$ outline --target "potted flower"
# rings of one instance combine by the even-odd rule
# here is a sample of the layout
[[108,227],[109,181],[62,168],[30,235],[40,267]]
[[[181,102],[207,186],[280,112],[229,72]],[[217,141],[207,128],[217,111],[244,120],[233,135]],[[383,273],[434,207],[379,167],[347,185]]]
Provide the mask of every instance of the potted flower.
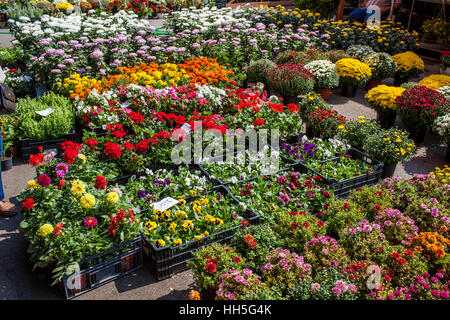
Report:
[[442,137],[442,139],[447,145],[446,161],[450,163],[450,113],[448,113],[444,115],[437,118],[436,119],[434,124],[435,128],[434,128],[437,133]]
[[367,91],[381,84],[381,81],[387,78],[394,76],[397,69],[397,64],[388,53],[373,53],[363,58],[362,61],[363,62],[370,66],[372,72],[372,76],[370,80],[366,84],[366,89]]
[[346,54],[351,58],[356,59],[361,61],[363,58],[375,52],[370,46],[364,45],[350,45],[346,51]]
[[315,91],[322,96],[325,101],[328,101],[332,89],[339,87],[339,76],[336,70],[334,63],[326,60],[319,60],[311,62],[304,66],[308,70],[313,74],[316,81],[315,84]]
[[334,63],[335,63],[340,60],[346,58],[350,58],[350,56],[343,50],[333,49],[335,50],[331,50],[325,53],[326,57],[326,59]]
[[449,112],[450,103],[441,93],[423,86],[417,86],[411,89],[406,90],[396,99],[397,111],[410,133],[412,138],[416,143],[425,141],[424,139],[426,128],[431,126],[437,117],[441,116]]
[[339,60],[336,64],[336,68],[339,75],[339,79],[342,84],[342,90],[341,94],[346,97],[354,97],[356,94],[356,90],[358,86],[365,83],[372,75],[370,67],[366,64],[358,60],[349,58],[350,59],[343,59]]
[[395,122],[397,114],[396,109],[396,98],[402,94],[406,89],[399,87],[393,87],[385,85],[380,85],[376,87],[369,90],[365,97],[367,100],[374,108],[377,112],[377,119],[380,123],[381,127],[387,129],[393,126]]
[[424,63],[422,59],[416,54],[410,51],[408,51],[403,53],[397,54],[392,57],[397,64],[397,70],[394,81],[394,85],[398,86],[407,81],[408,83],[409,77],[418,75],[424,72]]
[[267,85],[267,77],[268,71],[276,66],[276,64],[271,61],[267,59],[260,59],[256,61],[251,63],[250,64],[247,70],[247,81],[260,82],[266,85]]
[[391,177],[394,173],[398,162],[405,161],[411,159],[415,150],[415,144],[408,136],[407,132],[394,128],[386,130],[381,130],[372,135],[367,137],[364,145],[364,149],[370,156],[384,163],[382,177],[384,178]]
[[293,103],[298,104],[298,95],[305,95],[313,90],[314,86],[314,75],[306,69],[300,65],[296,64],[282,64],[271,69],[268,73],[268,84],[271,89],[275,90],[283,96],[285,104]]
[[439,74],[435,74],[424,78],[420,81],[419,82],[420,85],[427,87],[431,89],[438,89],[445,86],[450,86],[450,76]]
[[341,115],[334,110],[316,110],[307,115],[307,121],[310,127],[313,132],[313,135],[319,137],[323,139],[333,138],[338,132],[340,126],[346,123],[345,117]]
[[450,66],[450,51],[443,51],[441,55],[441,73],[447,73],[447,70]]

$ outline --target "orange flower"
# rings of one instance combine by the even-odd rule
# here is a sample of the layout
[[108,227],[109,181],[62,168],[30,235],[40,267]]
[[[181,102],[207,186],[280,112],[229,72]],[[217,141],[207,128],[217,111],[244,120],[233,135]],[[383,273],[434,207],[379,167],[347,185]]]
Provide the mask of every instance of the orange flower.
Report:
[[191,290],[188,295],[188,299],[191,300],[200,300],[200,295],[198,291],[192,290]]

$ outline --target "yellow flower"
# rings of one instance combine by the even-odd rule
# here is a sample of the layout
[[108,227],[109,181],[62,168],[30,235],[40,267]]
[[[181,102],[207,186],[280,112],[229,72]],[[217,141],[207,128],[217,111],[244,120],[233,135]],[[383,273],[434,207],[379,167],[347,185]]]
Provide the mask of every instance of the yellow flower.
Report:
[[160,240],[156,240],[155,243],[157,247],[164,247],[165,245],[165,241],[161,239]]
[[153,221],[147,221],[145,224],[145,228],[150,231],[156,228],[157,227],[157,223]]
[[183,199],[179,199],[178,205],[181,206],[186,204],[186,201]]
[[182,244],[182,240],[179,238],[178,238],[174,240],[174,245],[177,246]]
[[383,110],[396,110],[396,98],[400,96],[406,89],[399,87],[395,87],[384,85],[380,85],[376,87],[369,90],[365,97],[370,104],[376,108]]
[[191,190],[189,191],[191,195],[191,196],[196,197],[197,196],[197,192],[195,190]]
[[177,225],[175,222],[171,222],[173,223],[170,223],[169,228],[172,232],[175,232],[175,227],[176,229]]
[[71,183],[71,187],[70,191],[73,195],[77,196],[81,196],[85,191],[85,187],[84,183],[78,180],[73,180]]
[[397,70],[402,73],[413,73],[417,71],[424,71],[424,63],[422,59],[416,54],[410,51],[406,51],[408,52],[401,53],[393,56],[391,57],[396,61],[397,65]]
[[78,154],[78,156],[77,157],[82,160],[83,165],[86,161],[86,156],[82,154]]
[[205,215],[204,218],[204,220],[209,223],[214,223],[216,219],[217,218],[215,218],[212,216],[208,214],[209,215]]
[[194,228],[194,224],[193,226],[192,220],[185,220],[182,225],[184,229],[184,231],[187,231],[189,229],[193,230]]
[[27,182],[27,188],[30,189],[34,189],[38,187],[38,185],[36,181],[35,180],[31,180]]
[[80,202],[81,207],[88,209],[92,208],[95,204],[96,203],[95,200],[94,196],[93,196],[90,194],[85,194],[85,195],[81,197]]
[[201,206],[199,206],[195,204],[193,206],[193,210],[196,214],[200,214],[201,212]]
[[223,224],[223,220],[219,218],[216,218],[214,222],[215,225],[217,226],[221,226]]
[[53,229],[52,225],[48,224],[45,224],[41,226],[38,231],[37,234],[38,235],[45,238],[46,237],[53,232]]
[[178,218],[183,219],[187,218],[187,216],[186,212],[180,210],[175,212],[175,216]]
[[427,77],[426,77],[419,82],[420,85],[425,86],[431,89],[437,89],[444,86],[450,86],[450,76],[445,75],[441,74],[434,74],[436,75],[431,75]]
[[109,192],[107,195],[107,201],[114,204],[118,202],[119,198],[119,194],[117,192],[113,191],[114,192]]

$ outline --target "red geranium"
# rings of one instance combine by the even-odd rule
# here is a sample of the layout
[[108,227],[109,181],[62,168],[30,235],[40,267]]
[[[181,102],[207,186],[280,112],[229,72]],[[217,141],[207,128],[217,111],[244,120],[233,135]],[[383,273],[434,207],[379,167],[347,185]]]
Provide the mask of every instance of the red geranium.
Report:
[[207,273],[212,274],[213,274],[217,271],[216,264],[212,263],[207,263],[205,267]]
[[68,163],[73,164],[78,155],[78,152],[83,148],[77,143],[75,143],[71,141],[66,141],[62,143],[61,148],[64,152],[63,157]]
[[255,127],[264,125],[264,123],[265,123],[263,119],[259,118],[254,121],[254,125]]
[[141,154],[148,151],[149,147],[147,140],[144,140],[136,144],[136,152],[139,154]]
[[40,153],[34,155],[30,155],[29,162],[30,165],[35,166],[36,166],[42,162],[43,160],[44,155]]
[[89,139],[89,140],[84,142],[88,147],[93,148],[98,145],[98,142],[93,138]]
[[104,152],[111,160],[118,159],[121,157],[121,148],[118,144],[112,143],[108,141],[108,142],[105,143],[105,147]]

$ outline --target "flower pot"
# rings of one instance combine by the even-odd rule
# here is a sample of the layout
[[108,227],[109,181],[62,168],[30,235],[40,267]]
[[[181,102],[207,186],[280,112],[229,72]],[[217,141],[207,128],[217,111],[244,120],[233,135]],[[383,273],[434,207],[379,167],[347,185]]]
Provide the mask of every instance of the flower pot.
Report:
[[283,96],[283,103],[284,105],[291,104],[291,103],[296,104],[298,105],[301,99],[297,96]]
[[390,163],[384,164],[382,174],[382,179],[388,178],[393,176],[396,169],[398,163],[397,162],[395,163]]
[[313,128],[308,124],[306,124],[306,133],[305,133],[307,137],[311,139],[315,137],[315,134]]
[[345,84],[342,84],[341,90],[341,94],[342,96],[352,98],[356,96],[357,86]]
[[1,160],[1,170],[2,172],[5,171],[12,169],[13,165],[12,157],[2,157]]
[[394,86],[400,86],[404,83],[407,83],[409,80],[409,76],[405,76],[395,75],[394,82]]
[[450,141],[447,145],[447,147],[446,158],[445,158],[448,163],[450,163]]
[[8,156],[11,156],[13,158],[18,158],[19,152],[18,147],[11,147],[4,153]]
[[378,120],[382,128],[387,129],[388,129],[394,126],[397,115],[395,112],[383,112],[377,111],[377,122]]
[[315,92],[320,95],[322,96],[320,97],[322,97],[324,101],[328,102],[329,100],[330,95],[332,90],[330,89],[315,89]]
[[406,127],[408,132],[409,132],[411,140],[412,138],[415,143],[423,143],[424,141],[426,130],[426,128],[409,128],[407,125]]
[[368,91],[380,85],[382,81],[380,80],[375,79],[371,79],[366,83],[365,88],[365,90]]

